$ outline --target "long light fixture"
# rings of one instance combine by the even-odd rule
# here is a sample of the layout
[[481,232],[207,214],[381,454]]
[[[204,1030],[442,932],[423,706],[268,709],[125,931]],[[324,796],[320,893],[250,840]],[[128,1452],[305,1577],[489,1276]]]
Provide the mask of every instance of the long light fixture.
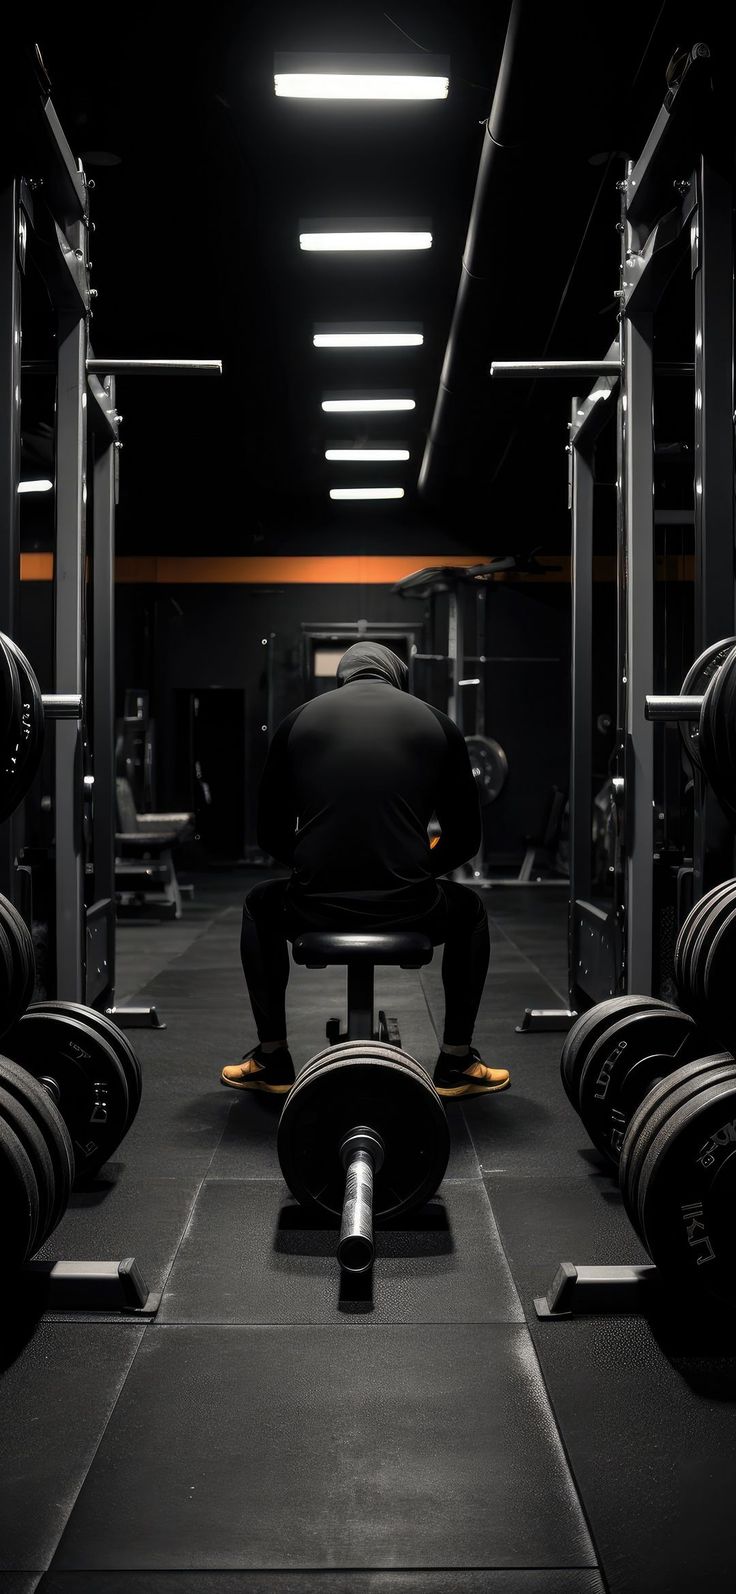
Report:
[[48,492],[53,490],[53,481],[47,478],[41,479],[29,479],[19,482],[17,490],[19,494],[27,494],[34,493],[38,494]]
[[432,247],[432,232],[424,230],[390,229],[362,230],[306,231],[299,234],[300,250],[310,252],[373,252],[427,250]]
[[325,449],[325,460],[332,462],[407,462],[410,458],[410,452],[408,448],[376,447],[372,448],[350,447],[345,448],[335,447]]
[[360,412],[395,411],[410,411],[416,409],[414,398],[392,397],[371,398],[367,397],[357,397],[355,398],[339,398],[322,400],[322,410],[326,412]]
[[396,56],[280,55],[275,57],[274,88],[276,97],[339,100],[442,100],[447,98],[449,87],[449,60],[445,57],[435,57],[424,53],[419,56]]
[[313,345],[318,348],[385,348],[418,347],[423,345],[424,339],[422,332],[411,330],[335,330],[316,331],[313,335]]
[[400,499],[404,497],[404,487],[357,487],[355,488],[336,488],[330,489],[330,499],[335,500],[371,500]]

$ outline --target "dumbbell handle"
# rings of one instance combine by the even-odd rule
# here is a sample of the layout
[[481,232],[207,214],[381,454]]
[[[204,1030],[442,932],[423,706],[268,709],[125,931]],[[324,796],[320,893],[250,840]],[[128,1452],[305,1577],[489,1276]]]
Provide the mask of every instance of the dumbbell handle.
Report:
[[376,1132],[362,1126],[350,1132],[340,1146],[340,1156],[346,1171],[346,1179],[340,1233],[337,1250],[337,1258],[343,1270],[352,1273],[363,1273],[370,1269],[374,1256],[373,1221],[373,1195],[374,1175],[382,1165],[384,1153],[383,1141]]
[[695,722],[699,720],[703,696],[647,696],[645,700],[645,719],[653,721],[682,721]]

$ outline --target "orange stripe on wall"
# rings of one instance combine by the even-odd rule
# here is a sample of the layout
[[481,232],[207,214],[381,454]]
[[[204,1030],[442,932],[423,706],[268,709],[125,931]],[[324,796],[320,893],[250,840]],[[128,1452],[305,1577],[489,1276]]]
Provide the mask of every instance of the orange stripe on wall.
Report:
[[20,580],[25,581],[51,581],[53,577],[53,553],[26,553],[20,555]]
[[478,556],[468,555],[447,556],[358,556],[341,556],[191,557],[118,558],[115,578],[120,582],[149,582],[159,584],[364,584],[391,584],[406,575],[430,565],[446,564],[460,567],[483,562]]

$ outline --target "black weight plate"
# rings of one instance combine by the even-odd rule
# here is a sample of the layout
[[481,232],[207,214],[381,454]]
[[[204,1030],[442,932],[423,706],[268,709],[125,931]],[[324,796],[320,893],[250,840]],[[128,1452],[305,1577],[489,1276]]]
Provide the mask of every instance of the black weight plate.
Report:
[[14,660],[20,685],[20,713],[11,724],[9,738],[10,761],[6,773],[13,789],[13,809],[22,802],[34,779],[41,762],[44,738],[44,712],[39,683],[26,656],[13,640],[4,633],[3,644]]
[[638,1195],[641,1169],[649,1149],[660,1128],[684,1100],[688,1100],[696,1090],[706,1088],[713,1081],[728,1075],[734,1061],[728,1053],[713,1053],[685,1065],[653,1087],[632,1118],[624,1139],[619,1168],[619,1182],[628,1215],[633,1225],[641,1235],[641,1224]]
[[685,1063],[701,1057],[708,1044],[692,1017],[674,1009],[670,1010],[645,1010],[629,1014],[606,1028],[595,1044],[588,1049],[579,1080],[579,1112],[590,1138],[599,1150],[613,1162],[618,1162],[626,1128],[633,1113],[655,1083]]
[[[711,645],[703,651],[690,667],[681,687],[681,695],[703,697],[710,682],[736,644],[736,638],[728,638]],[[699,722],[681,722],[680,729],[684,747],[694,765],[702,770],[699,746],[700,732]]]
[[14,978],[15,966],[10,942],[2,922],[0,922],[0,1035],[17,1019],[15,982]]
[[129,1115],[126,1131],[131,1125],[139,1108],[142,1092],[142,1068],[134,1048],[126,1036],[112,1019],[97,1010],[78,1003],[45,1000],[32,1005],[34,1012],[53,1012],[68,1013],[79,1018],[112,1046],[125,1074],[129,1097]]
[[4,1042],[7,1053],[43,1083],[49,1080],[52,1097],[58,1096],[57,1104],[72,1139],[77,1177],[85,1177],[96,1173],[113,1154],[124,1135],[129,1115],[129,1100],[125,1073],[112,1047],[81,1020],[64,1013],[37,1011],[31,1007]]
[[718,691],[713,712],[712,734],[717,772],[712,771],[712,783],[721,806],[733,816],[736,812],[736,767],[733,761],[734,731],[733,721],[734,701],[734,688],[736,684],[736,648],[733,648],[722,665]]
[[[338,1058],[364,1055],[368,1058],[377,1055],[390,1059],[396,1057],[418,1069],[422,1067],[411,1055],[402,1048],[395,1047],[385,1042],[369,1040],[363,1041],[352,1041],[340,1042],[325,1048],[310,1058],[298,1075],[299,1082],[315,1067],[326,1059],[333,1061]],[[422,1068],[422,1073],[427,1077],[427,1071]]]
[[567,1033],[562,1049],[560,1066],[562,1081],[568,1098],[577,1112],[579,1105],[579,1079],[589,1050],[609,1024],[617,1022],[619,1018],[643,1009],[672,1008],[672,1004],[653,997],[634,995],[624,995],[606,999],[590,1008],[578,1018]]
[[699,919],[697,928],[690,946],[687,963],[687,992],[694,1012],[704,1017],[705,987],[706,970],[710,951],[722,925],[729,919],[736,906],[736,893],[724,892]]
[[[728,720],[724,712],[724,690],[730,678],[735,649],[713,677],[703,699],[699,721],[700,751],[701,760],[706,779],[712,788],[724,812],[732,823],[736,822],[736,802],[727,762],[727,746],[722,745],[728,739]],[[725,761],[721,764],[722,755]]]
[[5,645],[4,635],[0,632],[0,745],[4,749],[8,742],[11,725],[19,709],[20,697],[20,686],[13,658]]
[[736,901],[736,881],[729,880],[712,889],[697,901],[688,914],[679,933],[675,951],[675,977],[681,998],[685,999],[690,994],[690,961],[692,949],[702,920],[716,903],[726,897],[732,891]]
[[13,1094],[34,1119],[45,1138],[53,1166],[55,1199],[49,1222],[48,1235],[57,1226],[67,1208],[75,1176],[74,1154],[71,1140],[61,1115],[45,1088],[21,1065],[0,1055],[0,1083],[7,1092]]
[[644,1244],[661,1272],[728,1305],[736,1305],[736,1236],[733,1219],[736,1202],[736,1066],[732,1067],[731,1077],[709,1086],[681,1105],[660,1129],[644,1161],[639,1180],[639,1200]]
[[732,906],[728,917],[722,917],[712,935],[705,958],[702,980],[703,996],[703,1014],[711,1031],[718,1039],[721,1044],[736,1052],[736,1005],[734,1001],[734,951],[736,947],[736,906]]
[[35,1254],[51,1230],[51,1220],[56,1200],[54,1168],[46,1140],[35,1119],[31,1116],[15,1093],[5,1089],[0,1078],[0,1117],[7,1123],[17,1136],[28,1156],[32,1166],[38,1195],[38,1205],[36,1226],[30,1243],[31,1247],[29,1254]]
[[13,753],[17,744],[22,713],[21,689],[17,666],[4,634],[0,633],[0,702],[4,729],[0,749],[0,823],[8,818],[17,805],[17,797]]
[[282,1171],[291,1191],[299,1201],[340,1215],[346,1178],[339,1157],[339,1146],[347,1133],[361,1123],[379,1131],[385,1146],[385,1161],[375,1178],[374,1218],[385,1222],[429,1199],[443,1179],[449,1156],[449,1127],[443,1105],[427,1075],[394,1060],[355,1058],[333,1061],[327,1059],[305,1079],[302,1075],[285,1102],[277,1132],[277,1148]]
[[508,761],[505,751],[495,739],[478,735],[465,737],[473,775],[482,805],[486,807],[498,799],[505,785],[508,775]]
[[8,1022],[14,1023],[26,1009],[32,998],[35,984],[35,956],[31,934],[21,914],[7,898],[0,896],[0,922],[9,940],[14,969],[13,982],[14,1012]]
[[0,1209],[3,1221],[2,1252],[4,1270],[19,1268],[30,1256],[34,1236],[38,1229],[39,1196],[32,1164],[27,1153],[12,1128],[0,1116]]

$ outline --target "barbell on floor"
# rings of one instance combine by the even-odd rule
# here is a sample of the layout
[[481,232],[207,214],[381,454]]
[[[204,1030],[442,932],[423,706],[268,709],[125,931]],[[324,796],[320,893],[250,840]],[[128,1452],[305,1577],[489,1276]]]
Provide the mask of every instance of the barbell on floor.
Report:
[[364,1274],[372,1265],[374,1254],[373,1221],[389,1223],[428,1200],[438,1188],[446,1171],[450,1147],[449,1127],[443,1104],[426,1071],[404,1050],[374,1041],[354,1041],[335,1045],[315,1055],[300,1074],[284,1105],[278,1128],[277,1149],[282,1172],[292,1194],[304,1205],[341,1218],[337,1255],[343,1271]]

